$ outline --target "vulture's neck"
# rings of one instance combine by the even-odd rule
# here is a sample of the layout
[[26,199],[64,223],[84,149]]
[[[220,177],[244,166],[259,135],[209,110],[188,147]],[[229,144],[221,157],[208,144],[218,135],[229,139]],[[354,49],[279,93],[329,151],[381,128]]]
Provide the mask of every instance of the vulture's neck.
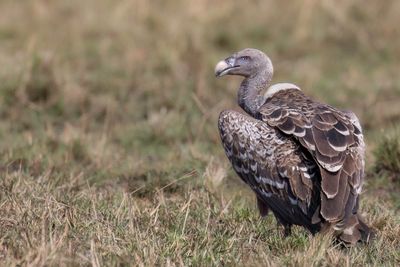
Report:
[[254,117],[258,111],[260,107],[264,104],[265,100],[264,96],[260,94],[262,90],[268,86],[271,80],[271,74],[266,71],[265,72],[261,72],[253,76],[246,77],[242,82],[239,89],[238,94],[238,103],[240,107],[250,115]]

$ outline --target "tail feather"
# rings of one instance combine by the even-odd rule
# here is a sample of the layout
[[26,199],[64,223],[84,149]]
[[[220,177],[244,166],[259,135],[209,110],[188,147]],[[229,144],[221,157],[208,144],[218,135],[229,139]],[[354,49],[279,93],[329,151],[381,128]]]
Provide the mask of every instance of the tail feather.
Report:
[[364,222],[362,218],[358,215],[359,224],[359,228],[357,229],[360,231],[361,235],[361,241],[367,243],[371,242],[369,241],[375,238],[375,232]]
[[360,215],[356,214],[351,218],[349,219],[344,227],[344,230],[340,232],[339,236],[338,234],[338,239],[349,245],[354,245],[358,242],[369,243],[374,237],[374,232],[363,220]]

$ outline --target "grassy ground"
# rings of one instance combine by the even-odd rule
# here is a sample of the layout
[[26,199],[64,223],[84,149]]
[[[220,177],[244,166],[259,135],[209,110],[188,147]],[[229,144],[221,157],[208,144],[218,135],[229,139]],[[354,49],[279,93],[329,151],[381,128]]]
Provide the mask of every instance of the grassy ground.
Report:
[[[307,1],[301,2],[269,1],[147,1],[143,0],[31,1],[2,0],[0,6],[0,264],[4,266],[136,265],[140,266],[165,265],[331,266],[400,266],[400,135],[395,126],[400,122],[400,60],[400,31],[398,25],[399,1]],[[231,170],[220,144],[216,123],[219,111],[236,106],[236,90],[239,80],[235,78],[216,80],[213,74],[214,63],[243,47],[255,47],[268,52],[275,65],[275,81],[289,81],[300,85],[306,93],[322,101],[353,110],[359,115],[365,130],[367,145],[367,174],[361,209],[367,220],[377,231],[377,238],[372,245],[343,249],[333,245],[329,236],[310,237],[302,228],[296,228],[291,238],[282,238],[273,218],[260,219],[256,211],[254,197]]]

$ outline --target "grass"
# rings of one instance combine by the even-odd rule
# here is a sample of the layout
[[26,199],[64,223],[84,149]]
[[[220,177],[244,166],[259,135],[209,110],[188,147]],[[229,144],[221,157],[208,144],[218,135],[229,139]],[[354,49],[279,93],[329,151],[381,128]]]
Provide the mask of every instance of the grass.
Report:
[[[74,266],[78,265],[195,266],[241,265],[254,266],[395,266],[400,264],[400,220],[398,135],[394,127],[399,121],[400,80],[399,76],[400,34],[398,27],[399,3],[354,0],[337,3],[310,1],[289,4],[281,1],[221,2],[217,4],[204,0],[190,3],[185,1],[96,0],[80,1],[20,1],[4,0],[0,4],[0,133],[0,266]],[[254,197],[231,170],[220,144],[216,123],[220,110],[236,107],[236,89],[240,80],[233,77],[217,81],[213,76],[214,63],[243,47],[255,47],[267,52],[273,60],[275,68],[274,82],[289,81],[300,85],[307,93],[322,101],[355,111],[362,121],[367,141],[367,174],[361,209],[367,220],[377,231],[377,239],[370,245],[344,249],[333,244],[329,235],[312,237],[303,229],[297,227],[289,238],[283,238],[273,218],[260,219],[256,210]]]
[[375,171],[379,173],[386,173],[394,178],[393,179],[399,180],[398,174],[400,173],[400,136],[398,130],[393,133],[389,135],[384,136],[380,142],[375,152],[376,163],[375,164]]

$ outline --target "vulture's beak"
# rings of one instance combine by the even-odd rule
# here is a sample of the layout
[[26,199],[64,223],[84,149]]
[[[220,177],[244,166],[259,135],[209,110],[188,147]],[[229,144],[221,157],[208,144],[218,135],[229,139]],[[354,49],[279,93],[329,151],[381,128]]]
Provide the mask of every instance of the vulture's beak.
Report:
[[227,73],[228,75],[230,70],[240,67],[238,66],[240,65],[235,65],[235,61],[236,61],[235,57],[231,56],[226,59],[219,62],[217,64],[215,68],[215,73],[216,77],[220,77],[226,75]]

